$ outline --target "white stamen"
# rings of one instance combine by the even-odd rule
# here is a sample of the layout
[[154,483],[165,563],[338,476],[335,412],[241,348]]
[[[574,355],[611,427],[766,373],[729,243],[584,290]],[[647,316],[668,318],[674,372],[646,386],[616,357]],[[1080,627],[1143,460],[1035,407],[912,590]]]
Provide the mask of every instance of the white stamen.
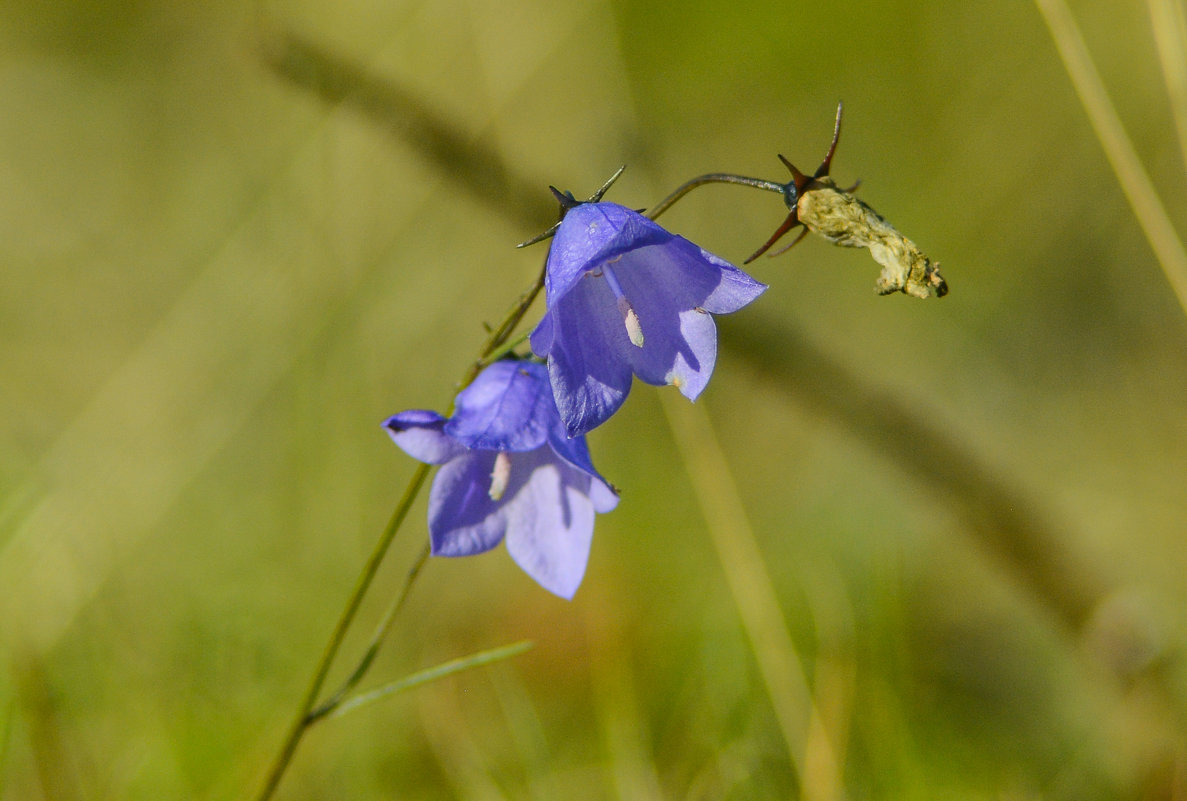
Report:
[[601,272],[617,300],[617,307],[624,320],[625,327],[630,341],[634,346],[642,348],[644,343],[643,331],[638,316],[627,299],[618,281],[614,271],[610,265],[619,260],[621,255],[605,263],[601,268]]
[[506,452],[499,451],[496,456],[494,467],[491,474],[491,483],[488,494],[492,501],[499,501],[505,493],[510,478],[511,466],[510,455]]
[[619,312],[623,315],[625,327],[630,341],[636,347],[642,348],[644,343],[644,337],[638,316],[625,297],[620,297],[617,302]]

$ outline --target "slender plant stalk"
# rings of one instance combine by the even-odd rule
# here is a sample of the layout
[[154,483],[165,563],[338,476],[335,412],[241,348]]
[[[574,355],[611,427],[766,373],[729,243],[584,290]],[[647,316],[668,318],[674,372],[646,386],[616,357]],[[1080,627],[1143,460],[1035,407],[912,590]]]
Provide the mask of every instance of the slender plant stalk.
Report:
[[308,726],[335,710],[343,703],[346,697],[365,675],[378,653],[386,634],[408,597],[413,584],[430,555],[430,548],[427,542],[409,572],[401,591],[393,600],[381,621],[374,632],[361,660],[339,689],[326,701],[308,713]]
[[1045,20],[1064,65],[1123,191],[1183,310],[1187,314],[1187,253],[1173,225],[1118,116],[1076,23],[1065,0],[1034,0]]
[[[720,447],[711,419],[702,404],[687,404],[671,393],[661,393],[662,405],[675,441],[695,490],[694,495],[700,507],[762,677],[801,788],[801,797],[810,801],[828,801],[840,797],[839,774],[833,750],[811,694],[801,662],[780,607],[774,585],[766,566],[729,466]],[[820,763],[811,766],[806,762],[810,731],[821,739],[810,744]]]
[[532,647],[532,642],[528,641],[519,642],[455,659],[415,673],[397,681],[358,695],[338,705],[329,716],[335,718],[340,717],[361,707],[395,694],[465,670],[503,660],[527,651]]
[[676,189],[647,212],[647,216],[652,219],[656,219],[685,195],[694,189],[710,183],[728,183],[740,185],[786,194],[786,184],[781,184],[770,181],[727,173],[710,173],[689,180]]
[[[408,574],[401,590],[384,615],[360,661],[337,692],[321,705],[317,705],[329,671],[363,600],[369,590],[375,576],[409,510],[422,488],[431,466],[422,463],[413,474],[393,514],[366,563],[326,646],[286,738],[273,762],[257,800],[266,801],[274,794],[304,734],[312,724],[334,712],[363,677],[375,658],[386,634],[407,597],[430,552],[425,548]],[[499,353],[545,284],[543,268],[530,288],[523,292],[499,324],[491,332],[472,365],[467,370],[459,388],[470,384],[495,352]]]
[[480,362],[480,366],[485,367],[499,360],[526,342],[529,338],[530,332],[523,332],[521,335],[507,342],[495,350]]
[[[286,770],[304,733],[315,719],[311,715],[331,666],[387,551],[429,472],[430,465],[420,464],[414,473],[393,514],[366,563],[327,644],[286,738],[269,772],[266,782],[257,798],[261,801],[271,798]],[[405,594],[416,575],[411,572],[403,590]]]
[[1153,32],[1167,89],[1170,109],[1176,127],[1183,162],[1187,167],[1187,24],[1182,6],[1175,0],[1148,0]]

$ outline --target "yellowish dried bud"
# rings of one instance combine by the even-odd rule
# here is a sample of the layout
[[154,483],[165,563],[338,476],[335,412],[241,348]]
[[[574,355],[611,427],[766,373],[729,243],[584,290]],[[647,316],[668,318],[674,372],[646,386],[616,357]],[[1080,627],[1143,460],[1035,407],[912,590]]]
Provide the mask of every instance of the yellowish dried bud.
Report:
[[824,176],[813,181],[799,196],[796,209],[799,221],[810,230],[840,246],[869,248],[872,256],[883,268],[876,285],[879,294],[888,294],[898,291],[920,298],[943,297],[949,289],[939,270],[939,262],[933,263],[915,244],[900,233],[869,206],[857,197],[839,188],[831,178]]

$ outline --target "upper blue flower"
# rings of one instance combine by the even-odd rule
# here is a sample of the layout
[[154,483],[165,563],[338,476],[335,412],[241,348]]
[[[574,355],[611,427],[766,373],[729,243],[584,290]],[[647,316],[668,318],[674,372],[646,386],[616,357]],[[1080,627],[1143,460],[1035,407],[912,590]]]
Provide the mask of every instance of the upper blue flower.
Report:
[[501,361],[488,366],[456,399],[454,416],[447,419],[432,411],[408,410],[390,418],[384,423],[395,443],[419,461],[440,465],[429,495],[429,530],[433,555],[466,556],[490,550],[506,539],[508,551],[519,566],[547,590],[571,599],[583,579],[592,538],[595,512],[609,512],[619,501],[613,489],[594,469],[583,437],[569,439],[561,424],[544,365],[527,362]]
[[675,385],[688,399],[696,399],[709,381],[716,358],[716,329],[711,313],[731,313],[750,303],[767,288],[746,273],[630,209],[607,201],[578,204],[568,211],[556,231],[546,264],[546,314],[531,335],[532,350],[546,360],[558,411],[570,436],[581,435],[608,419],[625,401],[634,374],[650,385]]

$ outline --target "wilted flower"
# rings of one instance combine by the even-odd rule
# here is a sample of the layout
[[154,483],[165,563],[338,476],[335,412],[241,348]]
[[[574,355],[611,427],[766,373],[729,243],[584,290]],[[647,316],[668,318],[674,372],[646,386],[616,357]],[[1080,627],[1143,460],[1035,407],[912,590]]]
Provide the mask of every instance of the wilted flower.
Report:
[[543,587],[560,596],[571,599],[580,584],[586,568],[596,512],[609,512],[619,501],[613,489],[593,468],[584,437],[568,438],[559,418],[545,367],[533,362],[501,361],[488,366],[456,399],[456,413],[447,419],[432,411],[408,410],[390,418],[384,423],[395,443],[419,461],[440,465],[429,495],[429,526],[432,554],[442,556],[466,556],[491,550],[506,538],[508,551],[517,564]]
[[531,335],[531,347],[539,357],[547,357],[549,375],[560,415],[570,436],[583,434],[608,419],[625,401],[634,374],[649,385],[675,385],[689,400],[697,398],[711,377],[716,355],[716,326],[710,314],[734,312],[754,300],[767,287],[739,269],[628,208],[607,201],[573,205],[557,228],[546,264],[546,314]]

